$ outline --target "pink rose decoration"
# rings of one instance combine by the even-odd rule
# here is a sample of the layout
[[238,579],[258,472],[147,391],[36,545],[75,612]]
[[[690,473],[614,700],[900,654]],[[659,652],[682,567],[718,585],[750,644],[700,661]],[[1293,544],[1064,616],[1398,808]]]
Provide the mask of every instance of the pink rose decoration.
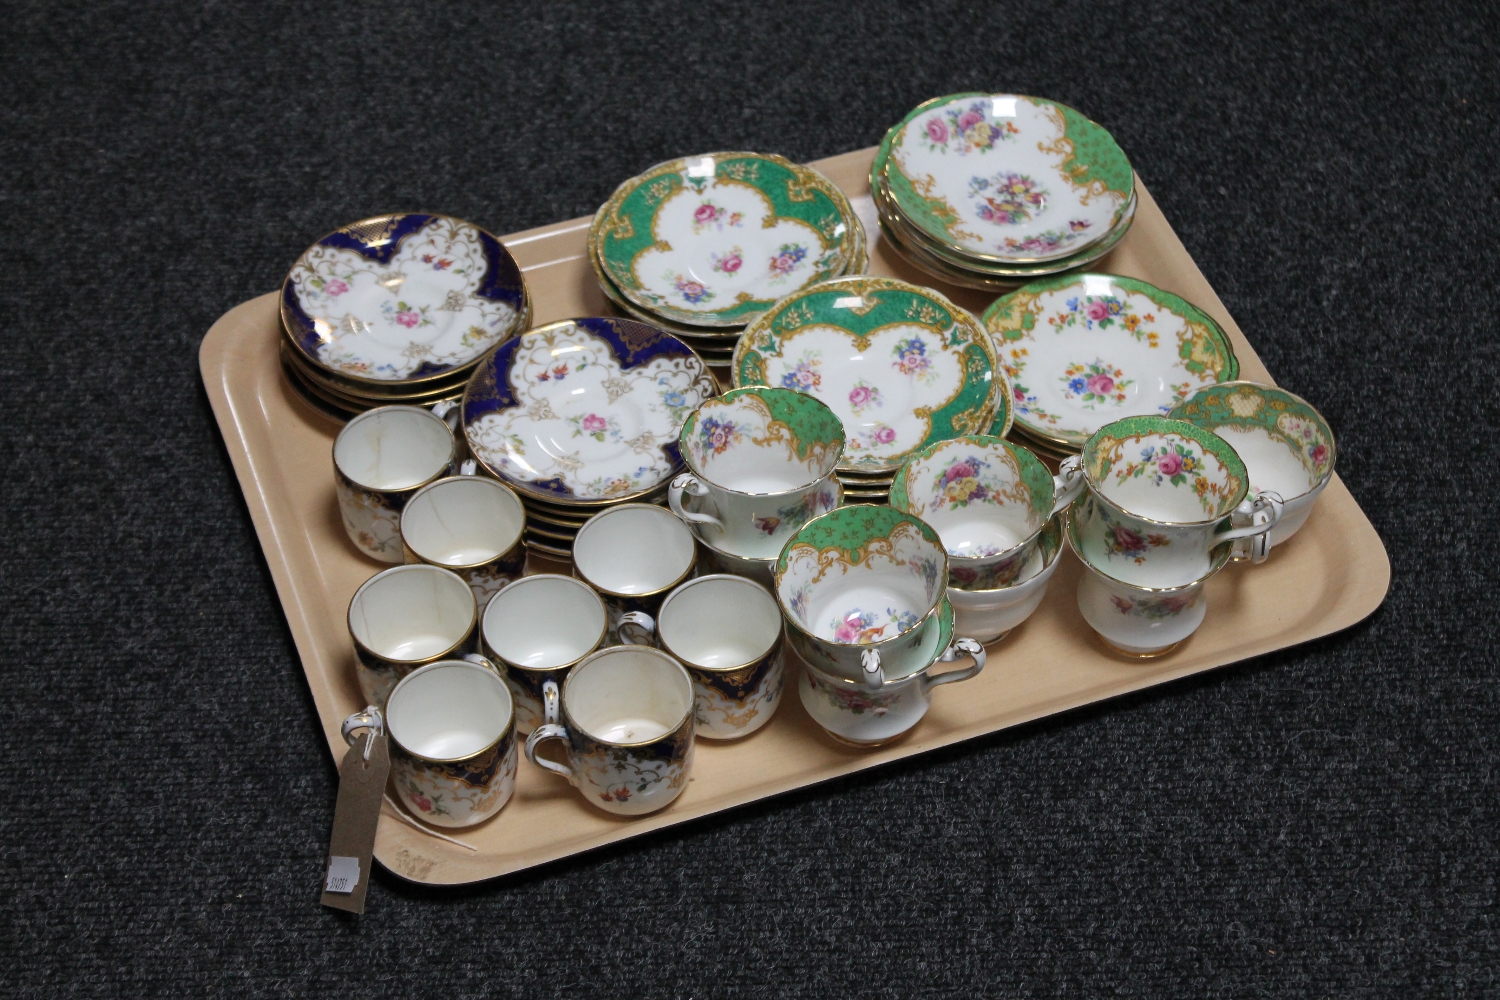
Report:
[[395,317],[396,321],[405,327],[410,328],[417,326],[420,321],[420,316],[417,312],[408,310],[409,311],[398,312]]
[[1025,402],[1025,393],[1019,388],[1013,388],[1013,395],[1016,401],[1021,402]]
[[945,124],[939,118],[933,118],[928,120],[926,126],[926,130],[931,140],[936,143],[945,143],[948,138],[948,130]]
[[1114,381],[1111,377],[1103,375],[1091,375],[1087,380],[1087,387],[1089,391],[1097,395],[1108,395],[1114,389]]
[[333,279],[326,284],[325,289],[326,293],[332,297],[336,297],[347,292],[349,289],[348,285],[341,279]]
[[1107,317],[1109,313],[1108,306],[1102,302],[1093,302],[1088,305],[1086,310],[1088,317],[1092,320],[1101,320]]
[[1310,456],[1316,465],[1320,465],[1324,463],[1327,457],[1327,446],[1320,444],[1311,449]]
[[592,432],[597,432],[605,430],[607,426],[606,420],[598,415],[590,414],[583,419],[582,423],[582,427],[585,431]]
[[412,797],[413,803],[418,807],[420,811],[426,812],[431,811],[431,802],[426,798],[414,794]]
[[871,391],[869,387],[863,386],[857,386],[849,393],[849,401],[854,407],[862,406],[868,403],[871,397]]
[[1174,476],[1181,472],[1183,464],[1182,457],[1175,453],[1169,453],[1161,456],[1158,460],[1158,469],[1161,474],[1168,477]]
[[711,443],[712,449],[716,452],[724,450],[730,444],[730,431],[725,427],[721,426],[715,428],[711,434]]
[[861,628],[860,618],[857,614],[851,616],[840,623],[835,632],[834,638],[836,642],[851,643],[858,641]]
[[881,444],[888,444],[895,440],[896,434],[893,428],[886,427],[882,427],[875,433],[875,440]]
[[1121,525],[1115,525],[1113,531],[1116,543],[1125,551],[1134,551],[1146,548],[1144,539],[1138,534]]
[[961,114],[957,120],[957,127],[962,131],[967,131],[969,128],[983,120],[983,116],[972,109]]
[[694,220],[701,223],[710,221],[715,217],[716,211],[714,207],[708,204],[703,204],[698,207],[694,214]]
[[690,299],[702,294],[704,290],[704,286],[698,282],[686,282],[679,288],[685,297]]
[[732,255],[721,262],[721,269],[729,274],[737,271],[742,267],[742,259],[737,255]]
[[945,475],[945,482],[952,482],[959,479],[969,478],[975,476],[975,469],[966,463],[958,463],[951,467]]

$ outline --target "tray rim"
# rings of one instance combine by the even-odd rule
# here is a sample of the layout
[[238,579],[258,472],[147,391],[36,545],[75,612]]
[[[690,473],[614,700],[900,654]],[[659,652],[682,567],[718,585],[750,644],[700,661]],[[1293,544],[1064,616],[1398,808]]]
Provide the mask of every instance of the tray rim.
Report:
[[[613,826],[611,833],[576,844],[561,836],[547,847],[489,873],[428,880],[400,859],[405,850],[397,823],[381,823],[382,835],[393,827],[398,832],[377,842],[376,858],[395,876],[423,885],[459,885],[499,878],[549,862],[895,761],[1101,702],[1323,638],[1359,624],[1382,605],[1390,584],[1390,557],[1371,523],[1335,472],[1322,498],[1322,505],[1349,504],[1358,515],[1357,531],[1374,545],[1358,545],[1360,587],[1342,591],[1331,612],[1309,633],[1289,643],[1247,642],[1231,658],[1205,665],[1187,659],[1174,666],[1160,660],[1154,668],[1095,695],[1081,698],[1075,693],[1043,700],[976,725],[959,726],[919,739],[910,736],[879,750],[853,753],[815,773],[778,781],[772,791],[749,790],[737,802],[691,807],[681,802],[658,813]],[[289,556],[299,539],[271,514],[268,495],[281,477],[273,462],[249,448],[244,427],[254,416],[245,400],[237,399],[230,381],[238,362],[245,362],[230,334],[248,312],[275,301],[274,290],[229,309],[208,330],[199,347],[200,372],[276,588],[335,761],[343,754],[336,695],[323,673],[307,666],[314,656],[312,606],[292,572]],[[1197,286],[1190,300],[1221,320],[1241,360],[1242,376],[1275,383],[1170,226],[1163,221],[1182,280]],[[500,238],[513,253],[530,244],[588,230],[590,216],[522,231]],[[870,161],[874,146],[810,163],[826,173]],[[1149,214],[1161,212],[1137,176],[1137,192]],[[423,835],[422,851],[462,858],[436,846]],[[521,270],[567,263],[575,258],[552,258]],[[844,188],[852,202],[869,194]]]

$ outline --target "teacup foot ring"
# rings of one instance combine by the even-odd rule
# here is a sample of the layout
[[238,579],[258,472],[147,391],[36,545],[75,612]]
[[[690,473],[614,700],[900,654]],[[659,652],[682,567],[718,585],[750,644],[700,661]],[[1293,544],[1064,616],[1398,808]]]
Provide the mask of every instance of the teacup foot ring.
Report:
[[887,746],[903,739],[909,735],[915,727],[915,726],[888,738],[869,741],[856,740],[839,735],[827,729],[822,730],[835,742],[845,746],[860,749],[872,749]]

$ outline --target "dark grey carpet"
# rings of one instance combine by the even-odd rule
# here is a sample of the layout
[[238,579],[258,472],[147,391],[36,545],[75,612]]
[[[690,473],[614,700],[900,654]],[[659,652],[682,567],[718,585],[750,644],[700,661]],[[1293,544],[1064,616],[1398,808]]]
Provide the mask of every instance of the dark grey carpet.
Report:
[[[0,993],[23,996],[1003,996],[1496,996],[1497,910],[1496,464],[1500,97],[1495,4],[1334,3],[1311,6],[1176,3],[519,5],[6,4],[0,11],[0,205],[4,205],[0,561]],[[274,287],[300,249],[339,223],[379,211],[428,207],[506,232],[588,213],[627,175],[674,154],[743,147],[811,159],[870,144],[911,105],[934,94],[982,87],[1037,93],[1070,102],[1111,128],[1276,378],[1321,406],[1341,436],[1340,472],[1388,545],[1395,576],[1386,606],[1365,624],[1325,641],[474,889],[424,892],[381,874],[357,923],[319,909],[315,892],[336,786],[306,685],[197,372],[197,342],[222,311]]]

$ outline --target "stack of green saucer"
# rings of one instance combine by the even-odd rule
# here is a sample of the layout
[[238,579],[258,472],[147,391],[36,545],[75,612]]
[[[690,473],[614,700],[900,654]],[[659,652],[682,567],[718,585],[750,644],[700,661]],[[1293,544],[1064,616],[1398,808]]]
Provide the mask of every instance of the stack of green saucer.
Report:
[[693,349],[710,365],[728,366],[743,328],[781,298],[820,281],[867,270],[866,234],[842,192],[819,172],[774,155],[724,151],[662,163],[623,183],[597,212],[588,236],[588,257],[601,289],[620,313],[664,329]]
[[871,189],[883,234],[906,259],[921,270],[950,283],[984,290],[1007,291],[1035,278],[1082,268],[1113,250],[1129,231],[1136,207],[1133,169],[1107,131],[1067,105],[1025,95],[966,93],[935,98],[919,105],[888,131],[877,149],[871,172]]

